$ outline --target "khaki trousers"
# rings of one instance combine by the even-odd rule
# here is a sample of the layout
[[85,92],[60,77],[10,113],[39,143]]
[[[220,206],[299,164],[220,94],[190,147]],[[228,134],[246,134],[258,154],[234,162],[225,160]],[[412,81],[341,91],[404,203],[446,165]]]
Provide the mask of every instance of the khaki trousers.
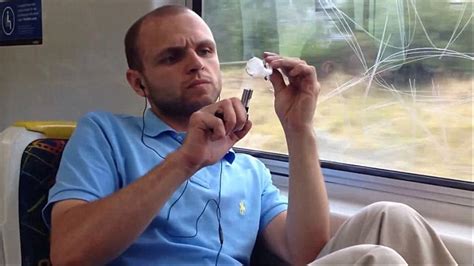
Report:
[[365,207],[358,213],[346,221],[322,250],[315,261],[310,265],[438,265],[457,265],[454,259],[445,246],[438,235],[422,216],[409,206],[400,203],[388,202],[378,202]]

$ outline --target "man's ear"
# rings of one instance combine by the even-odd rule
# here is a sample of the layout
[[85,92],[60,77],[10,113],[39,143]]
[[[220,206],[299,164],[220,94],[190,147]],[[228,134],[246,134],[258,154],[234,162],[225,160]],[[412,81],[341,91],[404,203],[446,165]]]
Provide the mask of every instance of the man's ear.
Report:
[[132,88],[135,92],[137,94],[142,97],[147,97],[147,94],[145,90],[145,87],[142,81],[142,75],[139,71],[131,69],[128,69],[126,73],[126,77],[128,82]]

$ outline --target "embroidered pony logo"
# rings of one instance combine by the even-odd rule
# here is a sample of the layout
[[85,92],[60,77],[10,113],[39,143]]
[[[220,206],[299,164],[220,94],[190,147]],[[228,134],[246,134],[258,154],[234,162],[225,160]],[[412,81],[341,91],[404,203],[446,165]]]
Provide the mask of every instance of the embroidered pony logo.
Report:
[[241,200],[239,204],[239,209],[240,215],[245,215],[246,211],[245,201],[243,200]]

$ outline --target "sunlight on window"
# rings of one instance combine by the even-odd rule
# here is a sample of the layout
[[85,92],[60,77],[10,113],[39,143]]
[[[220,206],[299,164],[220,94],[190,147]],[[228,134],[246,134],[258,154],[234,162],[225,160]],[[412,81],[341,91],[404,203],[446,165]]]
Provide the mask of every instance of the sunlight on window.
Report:
[[254,56],[261,57],[263,51],[272,51],[288,56],[300,57],[316,67],[322,88],[314,121],[321,158],[326,160],[443,177],[472,181],[472,131],[473,127],[472,108],[473,68],[473,1],[431,0],[349,0],[256,1],[205,1],[203,15],[215,34],[222,66],[224,85],[223,97],[239,96],[242,88],[249,87],[255,89],[250,108],[250,116],[254,124],[251,134],[238,144],[243,147],[281,153],[287,152],[283,134],[277,118],[273,113],[273,101],[270,83],[259,79],[252,79],[244,73],[244,62]]

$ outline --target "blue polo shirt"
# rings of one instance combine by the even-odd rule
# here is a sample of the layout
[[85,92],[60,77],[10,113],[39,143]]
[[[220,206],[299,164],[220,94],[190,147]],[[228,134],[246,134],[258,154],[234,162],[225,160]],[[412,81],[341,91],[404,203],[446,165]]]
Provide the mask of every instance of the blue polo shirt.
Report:
[[[236,153],[231,149],[221,160],[200,170],[178,188],[140,236],[125,252],[111,262],[112,265],[139,265],[214,264],[220,247],[216,210],[220,183],[221,181],[221,223],[224,237],[224,241],[219,258],[219,264],[248,264],[257,234],[278,214],[287,209],[287,199],[280,195],[278,189],[272,184],[270,172],[260,161],[248,155]],[[104,112],[92,112],[81,118],[63,153],[55,184],[49,192],[49,200],[42,213],[46,222],[50,225],[51,206],[55,202],[67,199],[80,199],[90,202],[106,197],[132,183],[161,162],[170,153],[179,148],[185,137],[185,133],[175,131],[162,121],[149,109],[145,114],[144,142],[152,148],[147,147],[141,142],[142,126],[142,117],[119,115]]]

